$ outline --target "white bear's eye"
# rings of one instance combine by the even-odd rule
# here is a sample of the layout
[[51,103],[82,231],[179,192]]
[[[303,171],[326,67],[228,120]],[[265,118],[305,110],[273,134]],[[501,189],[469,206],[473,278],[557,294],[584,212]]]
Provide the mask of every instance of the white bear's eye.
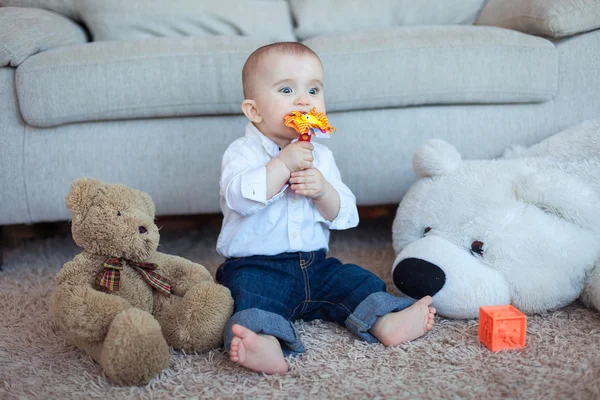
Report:
[[118,216],[121,216],[121,212],[119,211],[118,210],[116,215]]
[[483,247],[484,243],[480,241],[474,241],[471,245],[471,253],[473,254],[477,254],[481,256],[483,256]]
[[426,227],[425,229],[424,227],[423,235],[427,234],[430,230],[431,232],[431,227]]

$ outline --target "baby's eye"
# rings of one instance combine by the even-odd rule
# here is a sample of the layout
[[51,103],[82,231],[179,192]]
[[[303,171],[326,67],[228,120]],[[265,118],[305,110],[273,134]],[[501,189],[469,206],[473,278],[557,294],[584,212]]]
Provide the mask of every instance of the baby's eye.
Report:
[[291,88],[287,87],[286,87],[279,89],[279,92],[286,94],[291,94],[292,92]]
[[319,89],[317,88],[312,88],[308,90],[309,94],[314,95],[316,95],[319,91]]

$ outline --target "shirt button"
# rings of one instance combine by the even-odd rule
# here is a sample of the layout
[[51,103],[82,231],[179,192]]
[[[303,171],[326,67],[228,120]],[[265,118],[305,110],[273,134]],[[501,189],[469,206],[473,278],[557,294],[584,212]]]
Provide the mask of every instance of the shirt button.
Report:
[[260,208],[264,208],[267,206],[263,203],[261,203],[260,206]]
[[296,198],[292,198],[292,203],[296,203],[297,201],[297,199]]
[[297,235],[296,231],[295,233],[294,231],[291,235],[292,238],[295,239],[296,239]]

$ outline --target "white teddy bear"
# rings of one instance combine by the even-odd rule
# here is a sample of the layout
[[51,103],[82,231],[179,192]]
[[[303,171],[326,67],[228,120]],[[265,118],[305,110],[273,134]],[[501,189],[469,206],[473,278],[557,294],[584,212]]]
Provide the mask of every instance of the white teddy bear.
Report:
[[519,147],[507,150],[502,159],[463,161],[455,147],[441,140],[430,140],[415,153],[412,166],[419,179],[409,190],[400,203],[393,225],[393,243],[397,256],[392,269],[393,281],[400,292],[414,298],[430,295],[439,314],[452,318],[477,318],[480,306],[511,304],[527,314],[563,307],[580,297],[587,306],[600,309],[600,120],[592,120],[555,135],[528,149]]

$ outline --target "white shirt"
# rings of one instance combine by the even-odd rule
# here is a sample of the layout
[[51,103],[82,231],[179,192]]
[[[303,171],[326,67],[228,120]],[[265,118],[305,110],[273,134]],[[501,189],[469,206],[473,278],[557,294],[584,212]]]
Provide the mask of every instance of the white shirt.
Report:
[[329,250],[329,229],[347,229],[357,226],[359,221],[355,197],[348,187],[343,183],[332,153],[327,147],[319,143],[313,143],[314,167],[318,169],[339,194],[340,200],[340,209],[336,218],[330,222],[325,219],[316,208],[311,198],[295,194],[286,183],[272,199],[267,199],[266,164],[280,153],[278,145],[259,131],[252,123],[248,123],[244,137],[236,140],[229,146],[223,155],[220,184],[220,203],[224,218],[217,244],[217,252],[226,258],[256,255],[273,255],[287,252],[325,250]]

